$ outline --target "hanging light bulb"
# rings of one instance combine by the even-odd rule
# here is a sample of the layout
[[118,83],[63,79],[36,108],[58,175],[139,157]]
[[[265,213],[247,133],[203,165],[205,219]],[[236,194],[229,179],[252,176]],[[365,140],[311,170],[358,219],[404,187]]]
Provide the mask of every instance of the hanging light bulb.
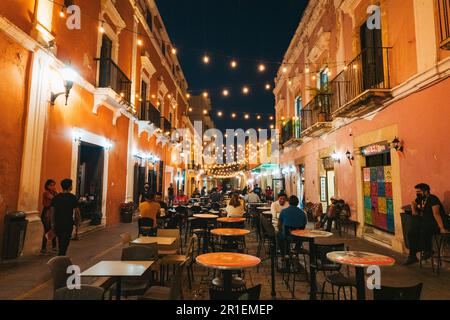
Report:
[[244,87],[243,90],[243,92],[246,96],[249,92],[249,88],[248,87]]
[[217,114],[218,117],[222,117],[223,116],[223,112],[219,111]]
[[236,67],[237,69],[237,65],[238,65],[236,60],[232,60],[230,63],[231,68],[235,69]]
[[138,39],[137,42],[138,46],[142,46],[143,44],[143,40],[142,39]]
[[186,95],[187,100],[188,99],[192,96],[188,93]]
[[232,113],[231,117],[232,115],[232,118],[236,118],[236,113]]
[[171,51],[173,55],[176,55],[177,54],[177,50],[174,46]]
[[247,114],[246,113],[244,117],[247,121],[249,119],[249,115]]
[[288,70],[286,66],[282,68],[282,72],[285,73],[287,73]]
[[310,70],[309,66],[306,66],[305,71],[305,73],[309,73],[310,71]]
[[206,98],[207,98],[209,94],[207,94],[209,93],[205,91],[204,93],[203,91],[203,97]]
[[271,85],[270,84],[266,84],[265,87],[266,90],[270,90],[271,89]]
[[193,110],[192,106],[191,108],[190,106],[188,110],[190,111],[188,112],[190,112],[194,111]]
[[273,115],[272,117],[271,115],[269,119],[272,121],[274,119]]
[[258,68],[260,72],[264,72],[266,70],[266,66],[264,64],[260,64],[258,67]]
[[102,20],[101,26],[99,28],[99,32],[101,33],[105,33],[104,24],[104,23]]
[[203,58],[204,65],[205,64],[209,64],[210,62],[210,57],[209,56],[205,54]]
[[259,114],[257,117],[257,120],[261,120],[261,116]]
[[65,7],[62,7],[60,12],[59,15],[62,19],[63,18],[65,17],[65,12],[64,11]]

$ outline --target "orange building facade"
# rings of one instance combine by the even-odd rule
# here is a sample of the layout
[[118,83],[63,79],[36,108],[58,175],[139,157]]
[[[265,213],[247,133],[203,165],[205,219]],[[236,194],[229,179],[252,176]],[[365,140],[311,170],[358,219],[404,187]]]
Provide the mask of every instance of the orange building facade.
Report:
[[401,252],[405,250],[401,220],[402,207],[415,199],[414,185],[423,182],[427,183],[450,211],[450,171],[447,167],[450,159],[450,150],[446,147],[450,114],[450,101],[447,94],[450,90],[449,3],[445,0],[424,1],[420,0],[386,0],[380,1],[358,0],[329,1],[323,0],[311,0],[287,52],[277,77],[275,90],[277,122],[281,135],[282,148],[280,160],[288,194],[298,194],[305,202],[322,203],[325,209],[334,195],[348,202],[352,210],[353,219],[359,222],[358,235]]
[[[23,1],[0,1],[0,68],[3,80],[0,85],[3,119],[0,129],[0,143],[2,147],[0,154],[0,220],[2,225],[5,213],[18,210],[26,212],[29,223],[25,247],[25,252],[37,249],[42,231],[39,218],[42,205],[43,185],[48,178],[58,182],[69,177],[74,181],[74,193],[87,199],[94,199],[102,216],[102,225],[116,224],[120,221],[119,207],[122,202],[137,201],[144,182],[150,183],[152,190],[165,192],[170,183],[185,189],[186,166],[179,159],[170,135],[174,128],[186,128],[191,131],[192,125],[186,114],[189,107],[186,80],[154,0],[131,1],[127,0],[79,0],[75,1],[25,0]],[[53,93],[65,92],[67,83],[66,72],[72,70],[73,84],[66,103],[64,93],[51,102]]]

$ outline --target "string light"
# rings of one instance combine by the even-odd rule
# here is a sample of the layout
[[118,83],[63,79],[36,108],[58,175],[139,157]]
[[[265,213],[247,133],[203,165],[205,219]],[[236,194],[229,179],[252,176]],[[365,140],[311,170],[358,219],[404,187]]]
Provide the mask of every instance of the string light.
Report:
[[203,96],[204,98],[208,98],[209,95],[208,92],[204,91],[206,92],[203,92]]
[[208,112],[205,108],[203,111],[204,116],[205,115],[209,113]]
[[265,87],[266,90],[270,90],[271,89],[271,85],[270,84],[266,84]]
[[236,60],[232,60],[230,64],[231,68],[233,69],[237,68],[237,64],[238,65]]
[[223,112],[219,111],[217,114],[218,117],[222,117],[223,116]]
[[193,110],[193,108],[191,107],[189,107],[189,112],[192,112]]
[[271,116],[269,118],[272,122],[274,118],[275,117]]
[[203,60],[204,64],[209,64],[210,62],[210,57],[208,55],[204,55]]
[[172,48],[172,54],[175,55],[177,54],[177,49],[176,48]]
[[63,6],[61,9],[60,13],[59,14],[60,17],[63,18],[65,17],[65,12],[64,11],[65,7]]
[[188,98],[189,100],[191,96],[188,92],[186,95],[187,100]]
[[246,96],[249,92],[249,88],[248,87],[244,87],[243,90],[243,92]]
[[226,89],[224,89],[222,93],[224,95],[222,96],[226,96],[225,97],[229,95],[229,91]]
[[142,46],[143,44],[143,40],[142,39],[138,39],[137,42],[138,46]]
[[231,117],[232,115],[232,118],[236,118],[236,113],[232,113]]
[[249,115],[247,114],[246,113],[244,117],[247,121],[249,119]]
[[288,70],[287,67],[283,67],[282,70],[283,73],[287,73]]
[[266,66],[264,64],[260,64],[258,68],[260,72],[264,72],[266,70]]

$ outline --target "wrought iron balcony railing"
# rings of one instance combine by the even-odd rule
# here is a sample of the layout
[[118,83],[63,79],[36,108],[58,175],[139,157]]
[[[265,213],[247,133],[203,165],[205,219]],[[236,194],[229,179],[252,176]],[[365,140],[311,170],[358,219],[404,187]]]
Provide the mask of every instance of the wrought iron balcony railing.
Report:
[[297,140],[301,139],[301,135],[300,120],[294,119],[288,120],[290,121],[285,122],[282,128],[281,133],[281,144],[284,145]]
[[155,107],[151,101],[143,101],[141,102],[140,111],[140,120],[144,121],[148,121],[150,122],[158,128],[161,128],[161,114],[159,110]]
[[95,60],[99,62],[99,73],[98,88],[110,88],[122,97],[123,100],[129,104],[131,104],[131,86],[132,82],[118,66],[111,59],[107,58],[99,58]]
[[440,40],[440,45],[442,49],[450,50],[450,0],[439,0],[437,1],[438,7],[440,34],[441,39]]
[[369,48],[360,53],[350,64],[345,67],[343,71],[334,78],[330,83],[332,98],[332,105],[331,110],[333,115],[338,116],[355,116],[360,115],[380,106],[380,104],[391,97],[390,88],[391,90],[390,75],[390,54],[391,48],[381,47]]
[[331,94],[325,93],[320,93],[313,98],[303,109],[301,113],[301,126],[302,136],[306,136],[315,137],[320,135],[332,127],[331,122],[332,122],[331,109]]

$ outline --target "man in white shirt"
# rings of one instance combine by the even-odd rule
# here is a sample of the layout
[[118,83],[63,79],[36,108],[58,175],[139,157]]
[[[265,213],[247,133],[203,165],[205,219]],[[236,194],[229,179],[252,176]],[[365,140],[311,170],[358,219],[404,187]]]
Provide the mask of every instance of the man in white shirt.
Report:
[[245,202],[248,203],[260,203],[261,201],[258,195],[252,191],[251,190],[249,194],[245,196]]
[[286,194],[283,193],[278,195],[278,200],[272,203],[271,208],[272,218],[272,222],[276,230],[277,230],[278,226],[278,222],[279,216],[282,210],[288,208],[289,206],[288,200]]

